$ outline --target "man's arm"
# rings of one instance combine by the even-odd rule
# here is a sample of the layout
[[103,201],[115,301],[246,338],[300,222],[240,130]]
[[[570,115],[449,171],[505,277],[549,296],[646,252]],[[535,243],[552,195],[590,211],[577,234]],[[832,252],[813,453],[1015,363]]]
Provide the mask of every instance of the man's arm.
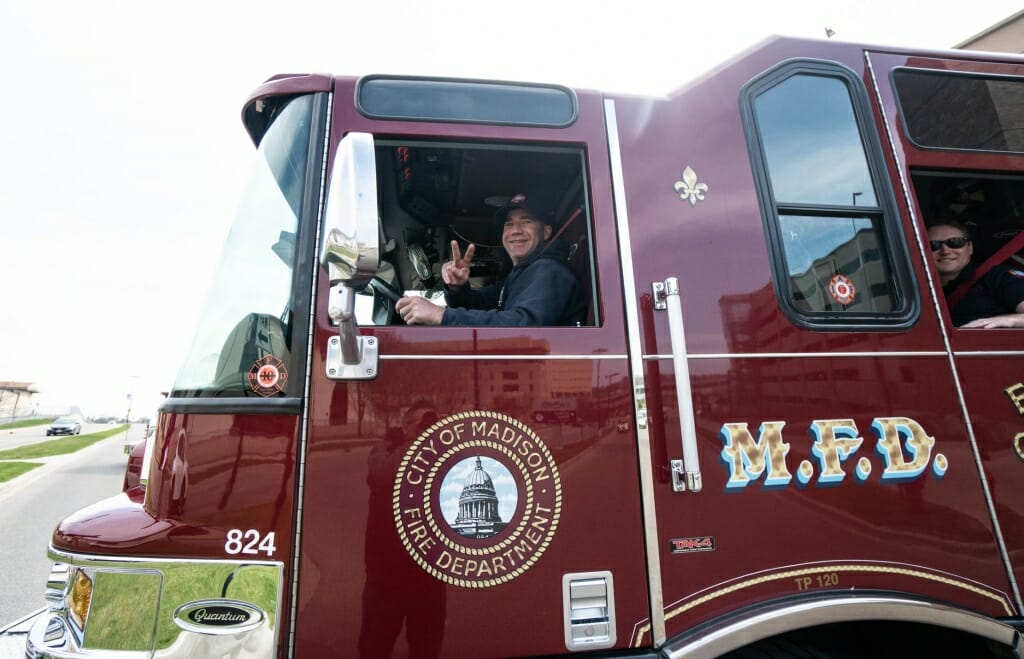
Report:
[[998,266],[992,268],[981,280],[987,283],[993,295],[1005,309],[1013,309],[1012,313],[1000,314],[984,318],[975,319],[960,326],[962,328],[1024,328],[1024,279],[1004,268]]
[[569,268],[553,260],[545,259],[532,264],[514,280],[511,274],[506,284],[507,303],[504,309],[488,309],[458,308],[451,306],[444,312],[442,325],[519,327],[528,326],[556,326],[562,324],[567,310],[576,296],[578,287],[575,277]]
[[404,296],[398,300],[395,306],[395,310],[407,325],[441,325],[446,309],[431,302],[423,297],[415,296]]
[[961,326],[961,328],[1024,328],[1024,301],[1016,306],[1015,313],[1006,314],[973,320]]

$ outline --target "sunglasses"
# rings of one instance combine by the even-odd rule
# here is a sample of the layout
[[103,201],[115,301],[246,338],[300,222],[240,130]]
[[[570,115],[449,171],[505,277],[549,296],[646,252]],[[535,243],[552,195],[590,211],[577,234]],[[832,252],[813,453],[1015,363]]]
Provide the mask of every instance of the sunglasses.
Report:
[[943,245],[953,249],[959,249],[964,247],[971,241],[965,237],[954,237],[943,240],[930,240],[929,243],[932,251],[939,251]]

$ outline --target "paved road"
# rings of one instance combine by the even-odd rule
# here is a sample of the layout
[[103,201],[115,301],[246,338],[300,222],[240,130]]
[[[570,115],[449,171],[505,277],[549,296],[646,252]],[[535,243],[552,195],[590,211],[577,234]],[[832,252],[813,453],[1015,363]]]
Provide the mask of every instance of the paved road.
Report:
[[[65,436],[46,436],[46,431],[48,424],[10,430],[6,429],[0,430],[0,450],[8,449],[51,439],[58,439]],[[83,422],[82,427],[82,434],[100,431],[115,427],[115,424],[98,424]]]
[[[62,518],[84,506],[120,492],[127,456],[122,452],[126,433],[122,432],[76,453],[47,459],[45,465],[0,486],[0,562],[5,581],[0,587],[0,629],[44,605],[43,594],[51,563],[45,554],[53,529]],[[135,424],[130,427],[128,434],[130,440],[137,441],[143,438],[145,425]],[[45,441],[45,426],[41,431]]]

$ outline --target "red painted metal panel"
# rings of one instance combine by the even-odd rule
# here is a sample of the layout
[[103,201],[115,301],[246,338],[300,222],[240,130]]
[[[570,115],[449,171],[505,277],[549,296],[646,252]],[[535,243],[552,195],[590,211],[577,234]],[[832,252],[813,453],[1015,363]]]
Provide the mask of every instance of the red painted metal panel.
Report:
[[[565,652],[562,604],[563,573],[611,570],[616,591],[619,647],[629,644],[633,621],[649,615],[635,438],[628,382],[622,303],[601,97],[580,93],[580,119],[568,129],[550,129],[371,121],[344,102],[335,103],[333,140],[350,130],[367,131],[379,137],[424,136],[505,143],[521,141],[586,148],[602,326],[585,328],[364,327],[361,332],[378,338],[381,357],[378,379],[365,382],[329,382],[324,374],[325,347],[337,330],[326,324],[327,287],[322,282],[314,343],[313,377],[297,619],[297,656],[323,656],[344,648],[358,648],[368,655],[415,656],[516,656]],[[443,520],[442,492],[451,490],[450,475],[475,456],[509,466],[508,474],[484,467],[498,488],[514,481],[519,500],[508,526],[530,519],[518,540],[498,551],[492,548],[512,531],[501,531],[493,539],[459,539],[450,518]],[[553,380],[570,380],[578,386],[575,423],[535,420]],[[513,380],[524,395],[503,396],[502,384]],[[351,81],[339,83],[336,99],[352,98]],[[558,515],[544,512],[554,507],[553,481],[561,487]],[[402,423],[410,407],[422,406],[410,423]],[[548,451],[553,467],[538,456]]]
[[[995,514],[1000,526],[1017,585],[1024,584],[1024,522],[1017,504],[1024,492],[1020,485],[1024,470],[1024,449],[1019,434],[1024,431],[1024,409],[1018,406],[1024,353],[1024,333],[1018,329],[959,329],[952,327],[940,289],[938,294],[943,324],[949,334],[969,419],[977,442],[978,453],[994,502]],[[880,92],[886,114],[897,129],[897,152],[900,165],[907,172],[936,167],[968,176],[974,173],[1023,175],[1024,160],[1021,156],[995,153],[957,152],[919,149],[907,141],[899,117],[895,94],[886,78],[880,81]],[[1024,76],[1024,65],[1018,62],[979,61],[965,57],[921,57],[902,55],[871,54],[875,65],[883,73],[895,67],[904,67],[994,75]],[[922,224],[925,220],[917,203],[916,210]]]
[[286,561],[290,554],[294,504],[297,416],[176,414],[163,414],[155,445],[152,471],[144,502],[137,497],[121,495],[86,508],[63,520],[54,533],[55,546],[71,551],[114,555],[129,553],[136,556],[194,558],[231,558],[224,549],[228,529],[258,529],[264,534],[274,531],[277,548],[273,556],[262,554],[255,558]]
[[[1009,616],[1016,611],[959,407],[937,317],[925,284],[919,284],[923,301],[920,320],[904,332],[818,332],[800,328],[782,314],[773,291],[765,237],[739,109],[739,90],[750,78],[789,58],[810,57],[839,62],[870,82],[862,49],[845,44],[810,44],[779,40],[733,62],[661,103],[619,98],[617,104],[641,327],[646,362],[660,547],[693,547],[695,543],[671,541],[712,538],[714,550],[676,552],[661,550],[667,637],[737,608],[776,598],[829,589],[891,589],[947,601],[995,616]],[[672,361],[653,357],[672,353],[666,312],[652,310],[651,284],[671,276],[679,278],[704,489],[699,493],[672,493],[667,461],[682,457]],[[726,425],[744,423],[756,442],[761,423],[780,422],[788,479],[775,486],[752,466],[749,485],[728,487],[734,472]],[[900,480],[886,458],[888,418],[910,419],[935,440],[921,475]],[[838,464],[844,479],[831,484],[821,477],[826,466],[815,453],[814,421],[847,419],[861,440],[855,452]],[[696,205],[673,194],[672,186],[687,166],[709,189]],[[913,274],[923,283],[927,266],[913,242],[912,222],[906,214],[898,219],[911,237]],[[911,460],[913,448],[904,436],[899,443],[904,460]],[[642,626],[635,643],[644,645],[650,630]],[[857,466],[871,472],[858,479]],[[890,175],[898,174],[889,154]]]
[[[1020,75],[1020,65],[896,52],[872,53],[873,80],[862,49],[854,45],[774,40],[665,99],[615,98],[637,296],[624,300],[611,180],[601,95],[579,92],[580,120],[566,129],[370,120],[353,108],[354,80],[336,80],[331,141],[357,130],[383,137],[567,145],[585,149],[602,326],[579,328],[362,328],[381,345],[379,378],[362,382],[332,382],[323,374],[327,342],[338,331],[327,323],[328,283],[320,278],[314,333],[304,482],[297,482],[301,420],[298,415],[163,414],[145,502],[136,489],[68,517],[54,533],[55,547],[86,553],[162,557],[226,558],[225,535],[232,527],[276,533],[277,560],[298,573],[296,657],[350,654],[465,656],[563,653],[562,574],[610,569],[615,579],[618,646],[652,644],[638,470],[652,469],[664,607],[668,638],[745,606],[814,592],[880,589],[933,598],[998,617],[1018,615],[971,444],[970,426],[1016,579],[1024,581],[1024,522],[1017,504],[1024,461],[1024,390],[1018,332],[956,330],[926,285],[933,269],[919,243],[920,209],[897,190],[897,202],[923,304],[916,325],[902,331],[818,332],[796,326],[778,307],[739,105],[739,91],[750,78],[791,57],[811,57],[844,64],[867,82],[876,120],[888,119],[896,143],[890,148],[880,122],[887,173],[897,182],[916,168],[957,168],[1012,172],[1024,170],[1020,156],[924,152],[905,142],[886,72],[904,65]],[[653,308],[651,283],[679,278],[703,485],[701,493],[673,493],[668,463],[682,454],[667,315]],[[493,487],[516,493],[508,515],[490,538],[459,536],[446,479],[473,459],[487,464]],[[623,305],[638,305],[653,463],[638,463]],[[543,393],[555,377],[580,382],[576,422],[538,420]],[[708,190],[700,204],[680,199],[673,187],[689,166]],[[269,89],[322,89],[326,78],[270,82]],[[499,382],[515,377],[529,396],[503,396]],[[301,554],[292,560],[297,506],[301,508]],[[953,371],[942,329],[952,337]],[[958,378],[968,414],[961,413]]]

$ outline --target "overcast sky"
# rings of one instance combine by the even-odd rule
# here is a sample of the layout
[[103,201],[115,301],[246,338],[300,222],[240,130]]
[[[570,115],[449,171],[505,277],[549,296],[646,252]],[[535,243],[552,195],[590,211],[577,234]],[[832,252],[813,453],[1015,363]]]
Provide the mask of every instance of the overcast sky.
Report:
[[621,3],[540,1],[510,2],[337,2],[148,2],[0,0],[0,229],[0,379],[36,382],[40,407],[47,411],[77,404],[87,415],[124,413],[129,391],[135,392],[134,413],[153,413],[186,352],[212,270],[245,179],[252,149],[239,120],[241,104],[252,89],[269,76],[281,72],[390,73],[536,81],[630,93],[662,94],[771,34],[823,38],[828,26],[840,40],[930,48],[949,48],[1021,9],[1019,3],[1003,0],[900,2],[675,2],[636,0]]

